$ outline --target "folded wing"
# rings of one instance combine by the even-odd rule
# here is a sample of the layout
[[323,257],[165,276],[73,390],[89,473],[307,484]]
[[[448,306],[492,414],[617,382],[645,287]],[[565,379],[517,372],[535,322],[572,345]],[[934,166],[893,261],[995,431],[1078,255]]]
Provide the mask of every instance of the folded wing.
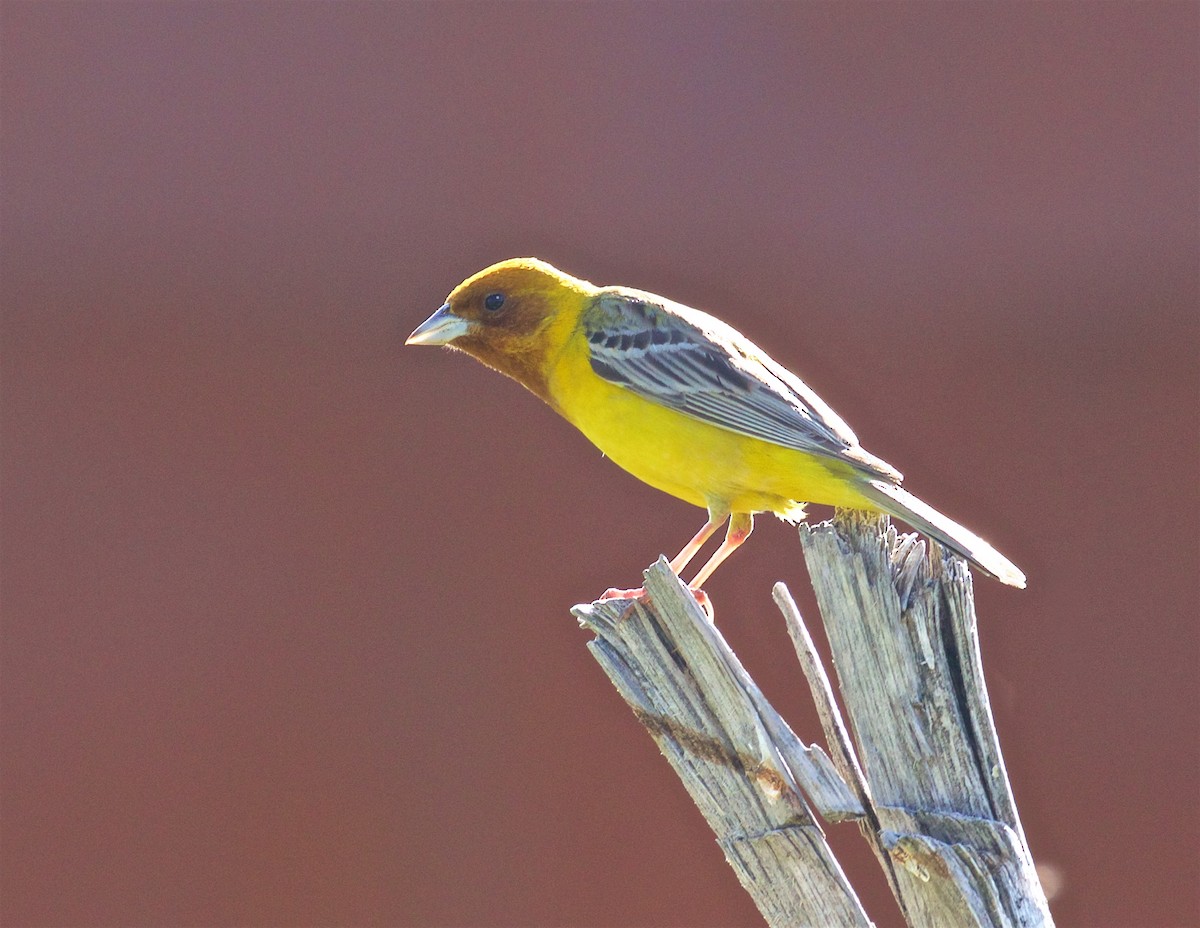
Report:
[[862,450],[853,432],[810,388],[739,333],[711,316],[639,291],[612,289],[603,291],[581,320],[589,346],[591,367],[597,375],[654,402],[722,428],[796,450],[831,457],[850,463],[870,476],[898,482],[902,476],[884,462]]

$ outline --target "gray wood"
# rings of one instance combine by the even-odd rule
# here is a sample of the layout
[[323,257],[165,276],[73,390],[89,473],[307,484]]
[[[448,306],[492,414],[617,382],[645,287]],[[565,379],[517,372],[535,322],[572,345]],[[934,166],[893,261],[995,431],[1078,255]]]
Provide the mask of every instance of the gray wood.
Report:
[[931,559],[916,536],[899,536],[886,520],[855,513],[839,513],[834,522],[800,526],[801,539],[830,645],[843,705],[853,725],[860,763],[870,787],[870,801],[880,829],[878,836],[893,860],[898,898],[910,926],[1047,926],[1053,923],[1019,820],[1005,769],[983,679],[970,574],[964,561],[938,549]]
[[900,899],[895,870],[895,863],[885,842],[870,788],[858,759],[852,740],[835,697],[833,688],[811,636],[796,604],[785,584],[778,582],[773,588],[772,594],[783,615],[803,672],[808,683],[827,742],[831,749],[832,760],[843,779],[852,789],[865,811],[859,822],[861,832],[870,845],[887,879],[894,896]]
[[866,926],[870,923],[830,849],[805,797],[834,820],[863,814],[862,808],[820,748],[804,746],[767,702],[691,594],[661,560],[645,574],[649,600],[599,602],[573,609],[583,625],[597,634],[588,647],[676,771],[716,835],[719,846],[770,926]]
[[838,693],[850,726],[844,722],[828,675],[790,595],[781,583],[775,590],[834,757],[800,741],[765,698],[695,599],[661,559],[647,571],[645,599],[599,602],[573,609],[581,624],[596,634],[589,649],[670,762],[714,832],[738,878],[771,926],[869,925],[868,918],[826,842],[813,810],[830,822],[854,820],[871,844],[911,928],[954,926],[1053,926],[1007,779],[982,675],[970,574],[964,561],[939,550],[931,560],[918,536],[899,536],[884,519],[840,512],[833,522],[799,528],[837,672]]

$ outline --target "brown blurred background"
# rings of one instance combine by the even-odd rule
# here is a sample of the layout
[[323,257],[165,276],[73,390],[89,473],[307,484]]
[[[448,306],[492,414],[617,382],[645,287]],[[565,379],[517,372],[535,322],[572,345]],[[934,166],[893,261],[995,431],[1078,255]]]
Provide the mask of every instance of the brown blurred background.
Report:
[[[1195,3],[996,5],[29,4],[5,0],[2,16],[2,730],[0,920],[11,926],[443,925],[712,926],[759,923],[697,811],[593,661],[568,610],[679,548],[704,516],[622,474],[532,397],[465,358],[401,342],[465,275],[506,256],[539,255],[594,281],[644,287],[722,315],[804,376],[922,496],[982,532],[1030,574],[1025,593],[977,580],[984,659],[1011,776],[1035,857],[1053,872],[1060,925],[1112,926],[1197,924],[1198,307],[1198,13]],[[785,578],[816,618],[794,530],[768,519],[710,585],[719,625],[804,738],[821,737],[768,589]],[[881,926],[898,916],[855,828],[829,829]]]

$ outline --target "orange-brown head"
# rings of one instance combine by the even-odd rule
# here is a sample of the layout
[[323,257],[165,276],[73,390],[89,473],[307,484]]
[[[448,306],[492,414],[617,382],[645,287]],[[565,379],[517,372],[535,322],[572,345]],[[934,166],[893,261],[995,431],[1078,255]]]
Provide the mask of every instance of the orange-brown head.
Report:
[[536,258],[516,258],[495,264],[466,279],[451,292],[444,305],[410,335],[405,344],[445,345],[466,352],[488,366],[515,379],[542,398],[551,402],[547,384],[548,365],[577,326],[580,313],[597,292],[592,284],[572,277]]

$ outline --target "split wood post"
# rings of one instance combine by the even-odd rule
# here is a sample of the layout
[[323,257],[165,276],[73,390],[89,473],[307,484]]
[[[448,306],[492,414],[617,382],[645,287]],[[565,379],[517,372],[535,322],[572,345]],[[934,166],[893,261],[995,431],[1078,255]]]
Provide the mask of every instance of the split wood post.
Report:
[[853,727],[853,740],[842,721],[832,687],[790,595],[781,583],[775,590],[819,711],[831,753],[801,742],[763,696],[710,620],[662,559],[646,572],[647,597],[638,601],[601,601],[572,610],[583,625],[597,634],[589,649],[667,757],[711,827],[739,879],[770,926],[862,926],[870,921],[825,840],[816,814],[830,822],[856,820],[875,851],[910,928],[953,926],[1053,926],[1029,853],[1003,765],[981,671],[970,575],[963,561],[940,552],[932,561],[916,536],[898,536],[885,519],[840,512],[833,522],[799,528],[837,672],[841,701]]

